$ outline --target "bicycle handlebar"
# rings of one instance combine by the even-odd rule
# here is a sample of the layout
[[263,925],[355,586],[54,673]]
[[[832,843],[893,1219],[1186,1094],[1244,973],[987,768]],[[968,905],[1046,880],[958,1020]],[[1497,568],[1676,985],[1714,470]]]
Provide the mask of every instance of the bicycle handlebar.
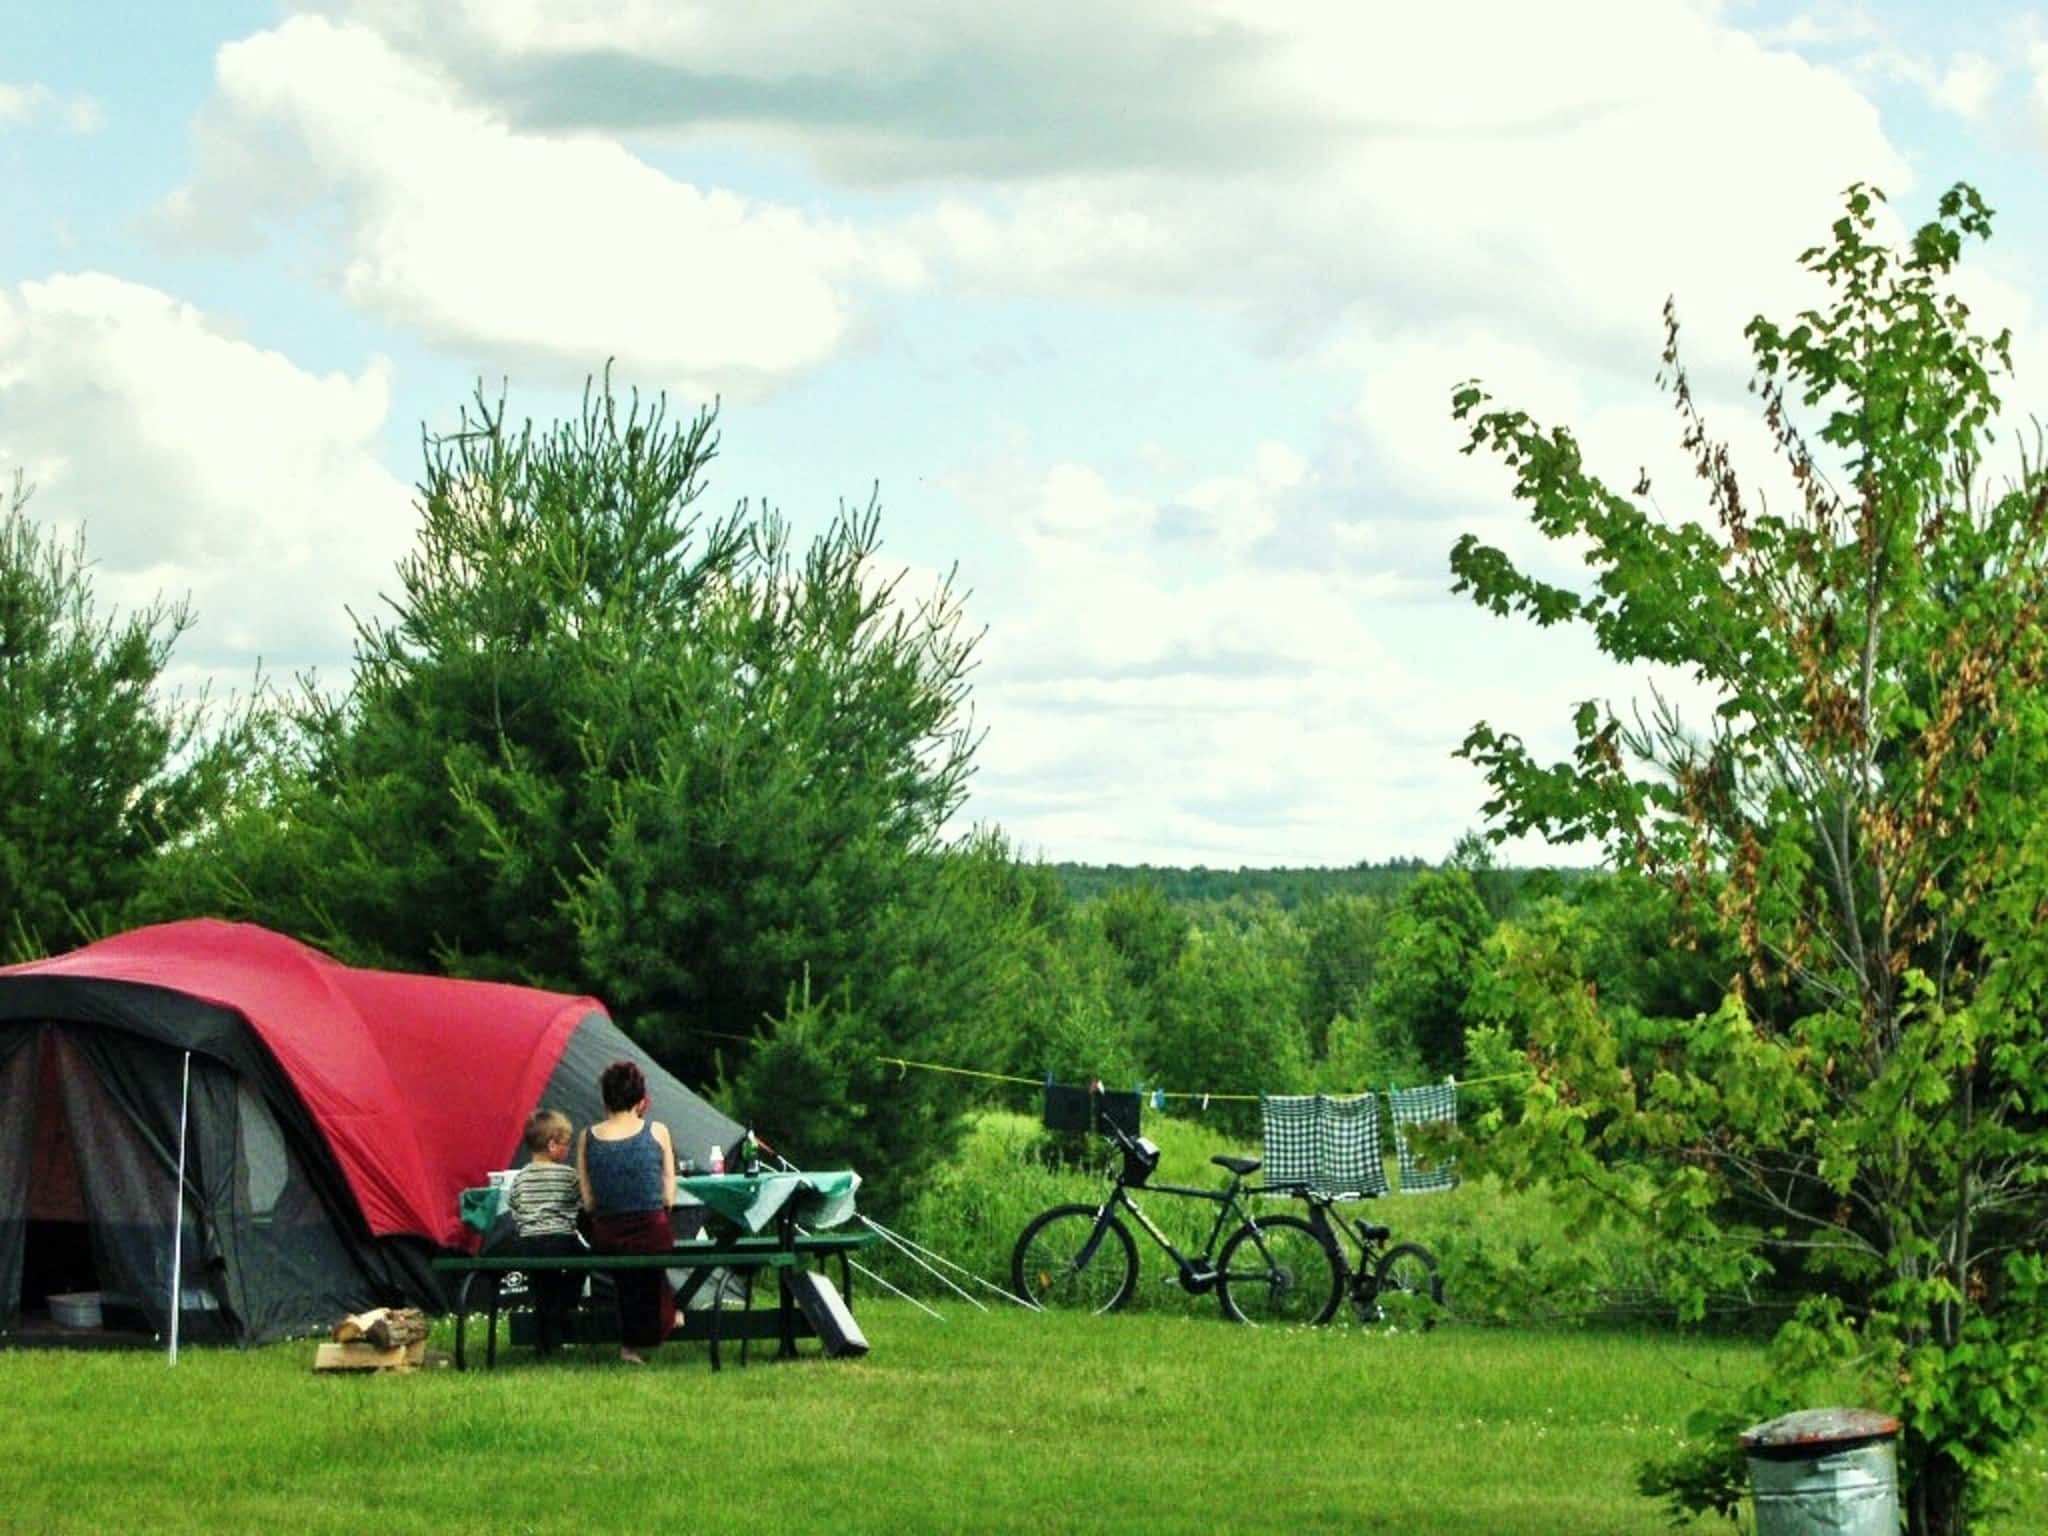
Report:
[[1114,1119],[1104,1117],[1101,1123],[1104,1128],[1103,1134],[1122,1150],[1132,1150],[1135,1146],[1135,1138]]

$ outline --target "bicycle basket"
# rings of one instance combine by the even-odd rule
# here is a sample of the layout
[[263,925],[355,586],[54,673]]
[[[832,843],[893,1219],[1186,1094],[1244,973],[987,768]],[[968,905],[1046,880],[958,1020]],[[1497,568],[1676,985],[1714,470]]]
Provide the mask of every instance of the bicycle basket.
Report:
[[1124,1182],[1130,1186],[1143,1187],[1160,1162],[1160,1152],[1156,1145],[1145,1137],[1135,1137],[1125,1145],[1123,1174]]

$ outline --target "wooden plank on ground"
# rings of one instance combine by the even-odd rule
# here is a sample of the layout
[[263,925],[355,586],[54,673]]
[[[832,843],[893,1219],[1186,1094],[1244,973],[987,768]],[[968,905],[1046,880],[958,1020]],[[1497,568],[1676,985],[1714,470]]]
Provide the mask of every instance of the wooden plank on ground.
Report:
[[410,1371],[425,1363],[425,1339],[385,1348],[362,1338],[344,1342],[326,1342],[318,1345],[313,1368],[316,1372],[349,1371]]

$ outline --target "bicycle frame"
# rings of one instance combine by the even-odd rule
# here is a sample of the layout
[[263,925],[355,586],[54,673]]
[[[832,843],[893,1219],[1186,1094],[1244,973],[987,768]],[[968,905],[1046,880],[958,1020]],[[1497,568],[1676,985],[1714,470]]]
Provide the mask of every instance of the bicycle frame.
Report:
[[1182,1287],[1194,1295],[1208,1291],[1215,1283],[1214,1255],[1234,1215],[1239,1224],[1255,1224],[1252,1212],[1242,1201],[1244,1178],[1234,1172],[1224,1189],[1147,1182],[1139,1186],[1153,1193],[1216,1204],[1217,1215],[1198,1253],[1186,1255],[1133,1198],[1127,1169],[1136,1144],[1120,1126],[1110,1123],[1107,1137],[1126,1157],[1124,1168],[1115,1174],[1111,1192],[1098,1211],[1095,1227],[1076,1262],[1083,1266],[1091,1260],[1104,1235],[1110,1218],[1119,1210],[1128,1211],[1139,1228],[1173,1261]]
[[1218,1205],[1217,1216],[1198,1254],[1186,1256],[1132,1196],[1124,1179],[1119,1176],[1109,1198],[1105,1201],[1098,1216],[1097,1226],[1082,1259],[1091,1255],[1107,1226],[1107,1218],[1119,1209],[1128,1211],[1142,1231],[1173,1260],[1184,1288],[1195,1294],[1207,1290],[1214,1282],[1213,1255],[1231,1217],[1236,1215],[1241,1225],[1250,1215],[1240,1204],[1236,1179],[1224,1190],[1165,1184],[1144,1186],[1150,1191],[1174,1197],[1198,1199]]
[[[1386,1270],[1389,1263],[1403,1258],[1422,1265],[1429,1300],[1440,1306],[1443,1298],[1436,1256],[1425,1247],[1412,1242],[1390,1247],[1391,1228],[1347,1214],[1341,1207],[1348,1201],[1378,1197],[1331,1195],[1297,1187],[1256,1191],[1264,1194],[1289,1196],[1303,1201],[1309,1208],[1309,1224],[1333,1248],[1342,1270],[1341,1285],[1363,1318],[1379,1320],[1382,1292],[1388,1288]],[[1413,1290],[1414,1273],[1410,1268],[1391,1288],[1396,1291]],[[1351,1249],[1356,1248],[1356,1263],[1352,1259]],[[1434,1326],[1427,1319],[1422,1326]]]
[[[1311,1224],[1329,1237],[1346,1266],[1354,1275],[1370,1273],[1376,1256],[1384,1251],[1392,1232],[1386,1226],[1347,1216],[1341,1209],[1338,1201],[1330,1197],[1299,1192],[1295,1195],[1309,1205]],[[1358,1262],[1355,1266],[1350,1263],[1348,1247],[1342,1239],[1348,1237],[1358,1254]]]

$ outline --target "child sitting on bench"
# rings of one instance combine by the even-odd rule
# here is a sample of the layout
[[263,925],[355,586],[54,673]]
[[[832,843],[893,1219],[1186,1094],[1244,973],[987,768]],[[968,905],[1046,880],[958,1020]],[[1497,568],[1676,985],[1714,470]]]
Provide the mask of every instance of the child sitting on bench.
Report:
[[[586,1251],[576,1226],[581,1203],[578,1170],[567,1160],[573,1136],[572,1122],[560,1112],[543,1108],[530,1116],[523,1138],[531,1160],[514,1175],[507,1203],[518,1241],[514,1252],[537,1257],[572,1256]],[[528,1274],[534,1304],[537,1342],[541,1354],[550,1354],[574,1337],[574,1318],[584,1278],[575,1271],[541,1270]]]

